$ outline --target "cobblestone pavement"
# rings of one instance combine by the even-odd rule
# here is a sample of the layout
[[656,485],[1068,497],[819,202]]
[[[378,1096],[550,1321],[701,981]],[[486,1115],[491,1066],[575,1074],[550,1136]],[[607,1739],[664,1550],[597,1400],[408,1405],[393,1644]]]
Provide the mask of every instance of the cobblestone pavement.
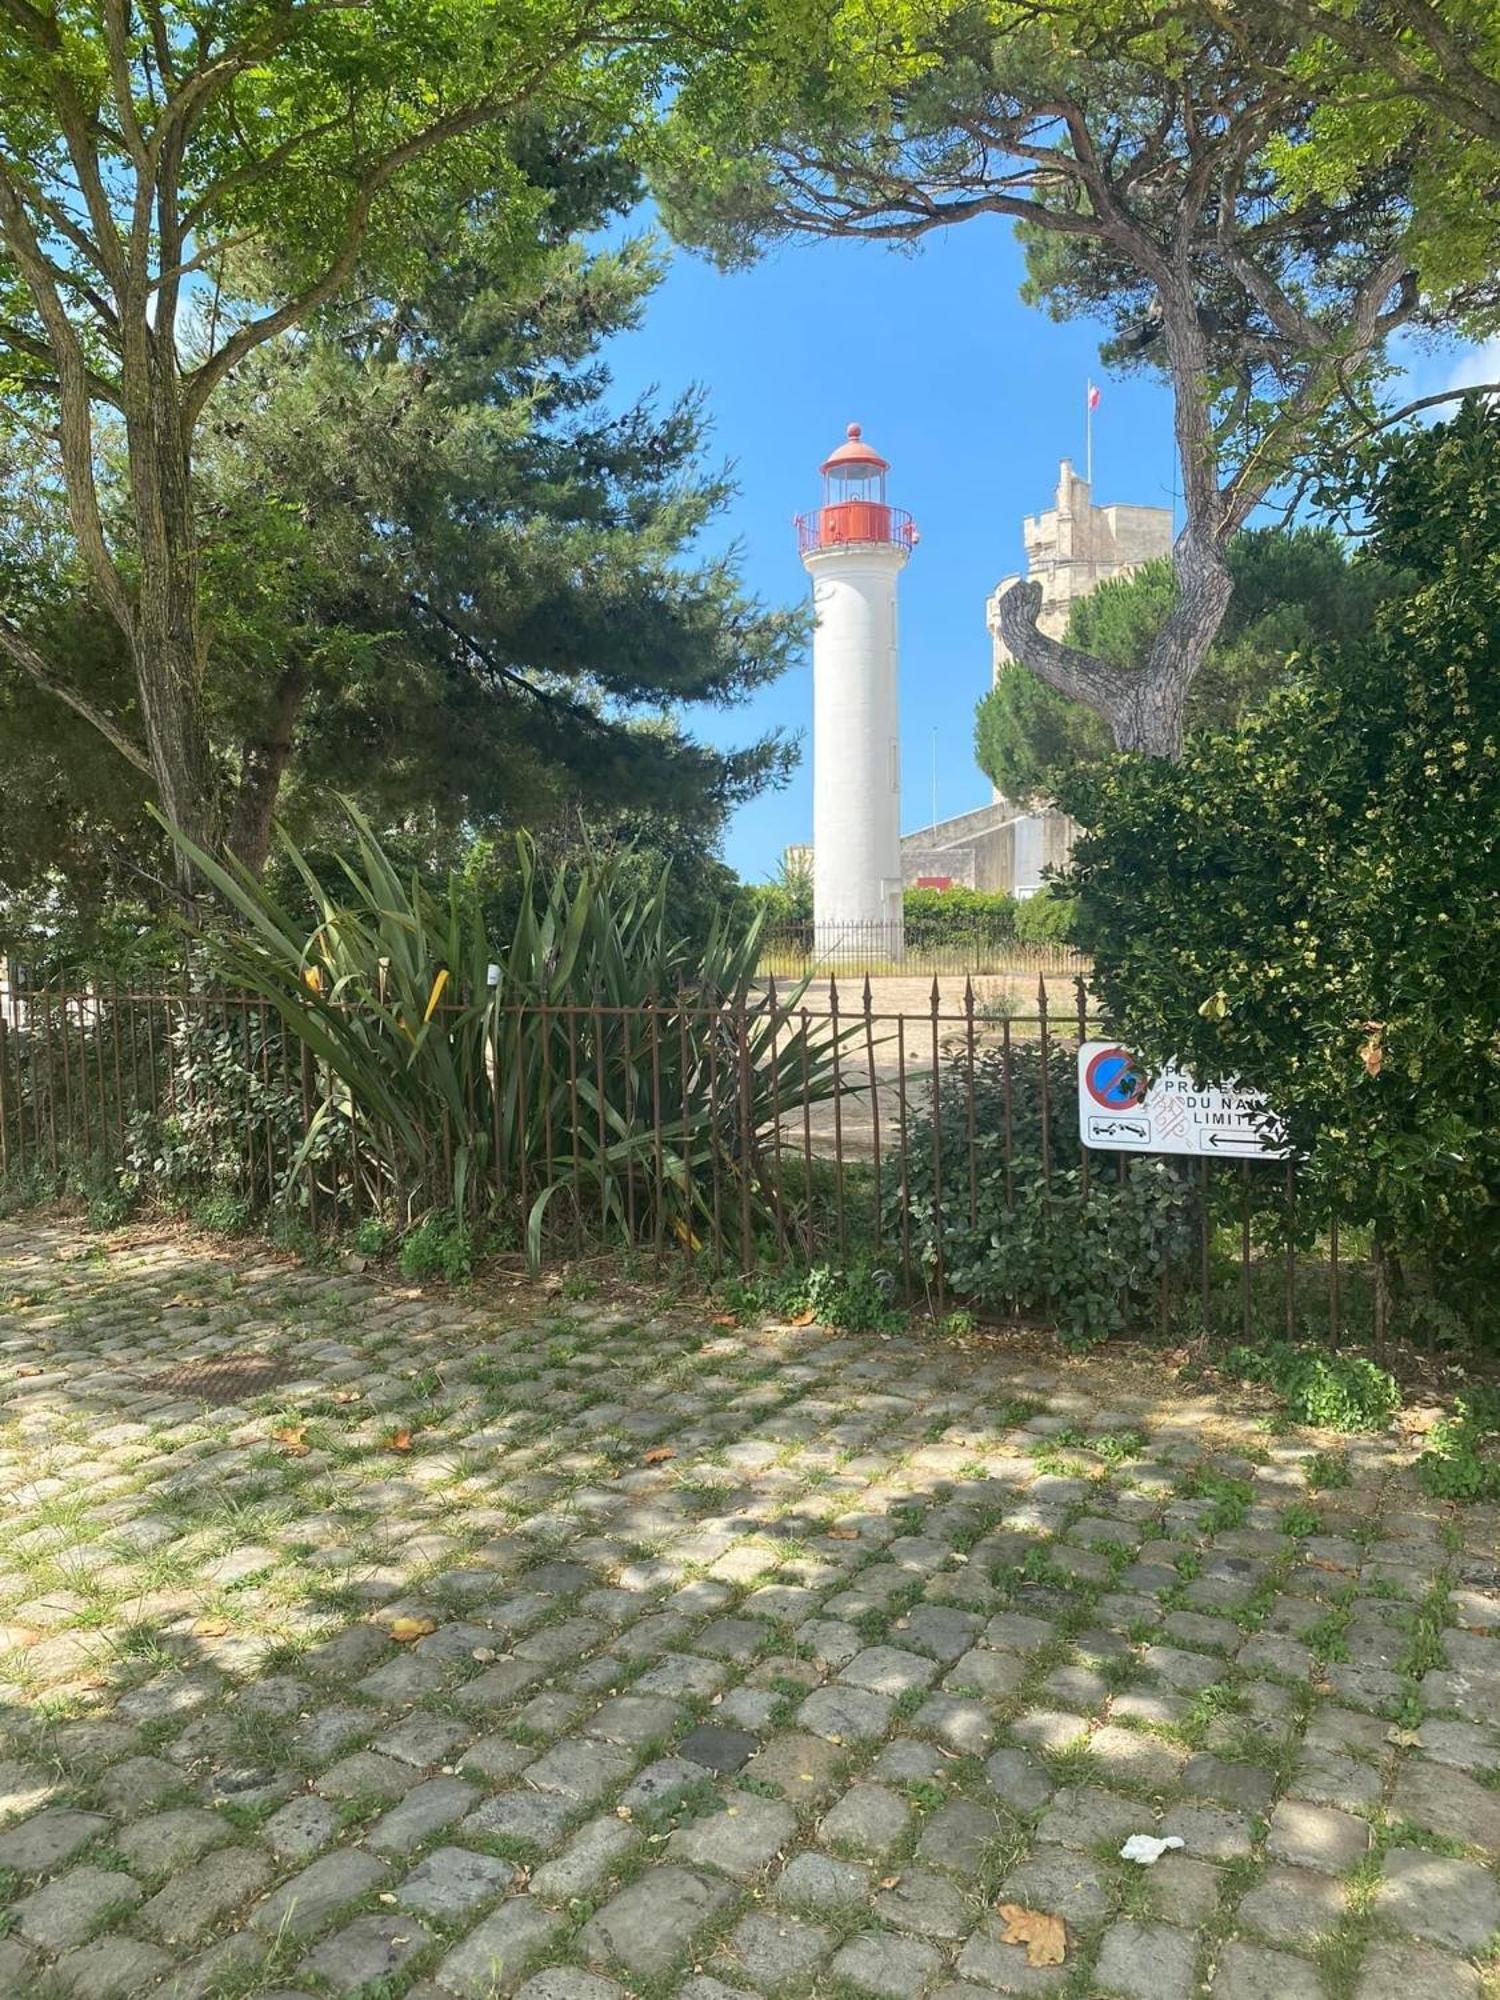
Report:
[[[1500,1569],[1494,1512],[1450,1513],[1422,1499],[1393,1441],[1319,1453],[1108,1356],[1080,1365],[791,1328],[746,1329],[536,1292],[455,1300],[162,1240],[102,1251],[63,1230],[0,1226],[0,1481],[7,1498],[0,1572],[0,1994],[363,1997],[382,2000],[717,2000],[790,1994],[897,2000],[1112,1994],[1126,2000],[1445,2000],[1494,1992],[1500,1908]],[[1000,1904],[1063,1919],[1064,1963],[1030,1966]],[[1138,1831],[1181,1841],[1150,1869],[1118,1858]],[[225,1357],[211,1403],[170,1371]]]

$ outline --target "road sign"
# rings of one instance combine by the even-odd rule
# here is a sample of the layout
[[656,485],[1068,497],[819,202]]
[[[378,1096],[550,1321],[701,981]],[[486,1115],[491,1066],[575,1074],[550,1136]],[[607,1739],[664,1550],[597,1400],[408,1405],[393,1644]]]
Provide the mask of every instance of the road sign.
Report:
[[1084,1089],[1095,1105],[1105,1111],[1114,1112],[1126,1110],[1136,1105],[1145,1094],[1146,1082],[1128,1051],[1118,1046],[1102,1046],[1090,1059],[1083,1071]]
[[1173,1067],[1148,1080],[1127,1049],[1111,1042],[1085,1042],[1078,1051],[1079,1127],[1084,1144],[1094,1149],[1186,1154],[1207,1158],[1287,1158],[1290,1152],[1283,1127],[1269,1112],[1262,1095],[1233,1084],[1206,1088]]

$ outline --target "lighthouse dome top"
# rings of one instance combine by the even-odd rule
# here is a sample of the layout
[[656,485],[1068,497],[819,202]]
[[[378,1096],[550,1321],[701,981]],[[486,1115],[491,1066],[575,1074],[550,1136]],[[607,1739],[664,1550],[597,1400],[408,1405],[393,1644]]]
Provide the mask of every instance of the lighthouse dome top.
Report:
[[863,438],[861,426],[856,422],[848,425],[845,442],[838,446],[823,463],[820,469],[825,475],[832,472],[889,471],[889,464]]

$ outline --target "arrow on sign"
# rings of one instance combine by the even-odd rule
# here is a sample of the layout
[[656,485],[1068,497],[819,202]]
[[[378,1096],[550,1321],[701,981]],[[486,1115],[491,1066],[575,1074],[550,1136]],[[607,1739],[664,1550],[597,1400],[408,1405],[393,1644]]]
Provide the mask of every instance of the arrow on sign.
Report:
[[1235,1130],[1212,1131],[1205,1135],[1205,1144],[1211,1148],[1235,1151],[1251,1151],[1260,1152],[1266,1149],[1259,1131],[1241,1129]]

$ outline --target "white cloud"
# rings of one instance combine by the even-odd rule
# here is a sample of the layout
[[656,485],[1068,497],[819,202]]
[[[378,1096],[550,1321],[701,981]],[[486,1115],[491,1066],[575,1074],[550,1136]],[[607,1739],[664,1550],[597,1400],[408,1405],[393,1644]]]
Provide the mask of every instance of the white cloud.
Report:
[[1468,349],[1453,361],[1442,387],[1451,391],[1500,382],[1500,335],[1495,335],[1481,346]]

